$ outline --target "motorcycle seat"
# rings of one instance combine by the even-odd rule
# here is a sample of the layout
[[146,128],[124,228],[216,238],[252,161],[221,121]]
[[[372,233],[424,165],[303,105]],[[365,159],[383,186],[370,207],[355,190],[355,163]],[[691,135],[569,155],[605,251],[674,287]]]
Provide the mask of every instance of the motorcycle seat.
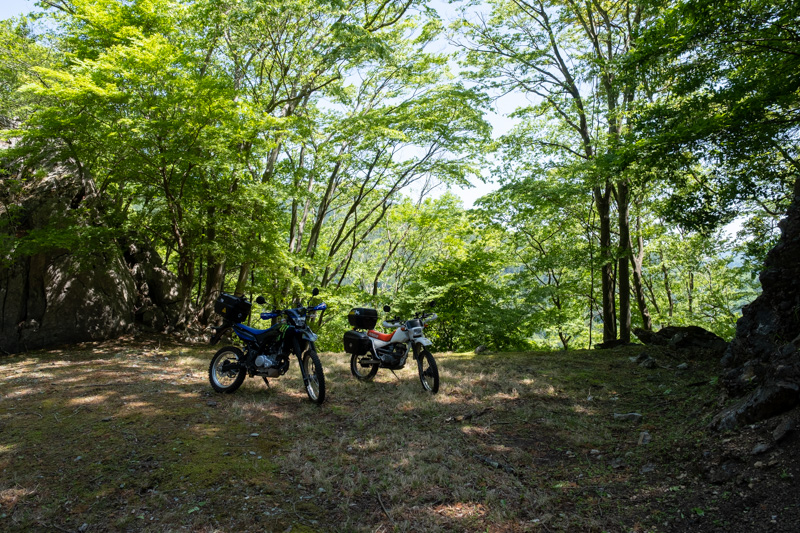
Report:
[[368,330],[368,336],[386,342],[390,341],[394,333],[381,333],[375,330]]

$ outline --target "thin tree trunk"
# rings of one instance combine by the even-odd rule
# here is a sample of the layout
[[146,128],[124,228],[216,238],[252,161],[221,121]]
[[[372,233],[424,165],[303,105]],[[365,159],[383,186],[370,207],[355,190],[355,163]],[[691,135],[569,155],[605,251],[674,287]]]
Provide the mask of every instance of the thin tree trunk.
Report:
[[[652,331],[652,320],[648,309],[643,286],[643,278],[642,267],[644,255],[644,244],[641,232],[641,225],[640,218],[637,217],[636,222],[637,242],[638,246],[637,253],[630,256],[633,269],[634,292],[642,319],[644,329],[648,331]],[[633,250],[632,243],[629,247]]]
[[670,285],[668,272],[666,266],[662,263],[662,270],[664,277],[664,281],[665,289],[668,301],[668,315],[671,319],[673,317],[674,303]]
[[234,295],[239,296],[244,296],[247,283],[248,280],[251,276],[251,264],[248,262],[244,262],[240,268],[239,274],[234,292]]
[[654,292],[653,285],[653,281],[651,277],[647,277],[643,276],[643,281],[647,289],[647,293],[650,299],[650,301],[654,308],[657,315],[661,314],[660,308],[658,305]]
[[629,343],[631,339],[630,276],[629,260],[632,256],[629,222],[629,186],[627,180],[623,179],[617,183],[617,193],[619,236],[618,280],[619,286],[619,339],[625,343]]
[[610,196],[610,188],[607,183],[604,191],[599,187],[594,187],[594,193],[598,216],[600,220],[600,256],[602,261],[601,274],[602,307],[603,321],[603,342],[616,340],[615,300],[614,287],[614,263],[611,252]]

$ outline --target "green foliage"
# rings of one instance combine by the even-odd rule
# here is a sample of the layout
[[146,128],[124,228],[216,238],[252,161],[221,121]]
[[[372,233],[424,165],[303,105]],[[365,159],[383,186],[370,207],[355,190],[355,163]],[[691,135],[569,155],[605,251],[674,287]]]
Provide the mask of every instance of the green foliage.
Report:
[[[338,351],[349,307],[390,305],[402,317],[434,307],[440,318],[429,329],[438,349],[469,350],[484,344],[495,350],[589,346],[598,340],[604,306],[620,296],[618,269],[641,254],[642,298],[656,325],[696,323],[730,337],[738,310],[754,293],[754,272],[776,237],[775,225],[797,176],[797,39],[791,29],[798,7],[767,0],[741,5],[722,0],[682,3],[470,2],[452,30],[461,41],[462,80],[451,72],[454,56],[435,52],[444,29],[438,16],[420,2],[366,2],[221,0],[66,0],[49,3],[47,24],[38,36],[25,20],[0,22],[0,117],[20,117],[24,122],[3,133],[22,139],[4,158],[24,158],[23,170],[67,159],[98,189],[96,209],[65,213],[53,226],[17,237],[20,192],[43,177],[31,170],[3,177],[3,256],[24,255],[58,247],[81,253],[109,249],[120,236],[153,243],[180,280],[185,297],[201,308],[218,289],[268,297],[269,307],[286,308],[308,299],[311,287],[320,287],[329,309],[318,322],[321,349]],[[494,142],[485,115],[493,97],[508,92],[528,99],[512,113],[518,126]],[[501,187],[468,213],[452,194],[430,197],[436,186],[463,186],[491,175]],[[740,215],[747,216],[737,243],[722,241],[714,230]],[[601,294],[600,278],[612,266],[610,296]],[[624,243],[621,218],[637,226]],[[643,325],[642,314],[633,311],[633,326]],[[467,16],[475,6],[486,16]]]
[[[670,3],[658,16],[651,19],[628,66],[655,91],[655,99],[639,111],[635,131],[637,142],[630,156],[670,167],[693,165],[702,166],[701,177],[687,183],[680,173],[669,172],[662,174],[676,186],[673,204],[687,207],[671,211],[672,217],[687,226],[709,230],[728,222],[734,217],[777,218],[787,209],[792,188],[798,177],[796,128],[798,123],[800,76],[800,42],[793,28],[800,12],[796,3],[765,0],[743,3],[724,0],[705,0],[698,2]],[[754,256],[762,257],[764,252],[753,249]]]

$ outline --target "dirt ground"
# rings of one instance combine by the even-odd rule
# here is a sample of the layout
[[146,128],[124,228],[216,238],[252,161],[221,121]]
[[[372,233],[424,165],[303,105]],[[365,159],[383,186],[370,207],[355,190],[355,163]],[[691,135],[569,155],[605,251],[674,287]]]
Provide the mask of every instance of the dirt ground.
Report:
[[[103,531],[426,531],[747,532],[800,530],[798,410],[724,435],[708,431],[708,421],[726,403],[716,382],[716,362],[703,354],[660,351],[637,346],[600,351],[543,352],[508,354],[436,354],[442,381],[439,395],[424,393],[412,364],[394,374],[382,370],[371,384],[352,378],[347,354],[322,353],[329,399],[320,407],[307,401],[295,363],[286,375],[269,382],[248,378],[236,394],[214,394],[207,380],[207,365],[216,348],[149,336],[0,358],[0,531],[98,532]],[[644,351],[656,362],[645,368],[639,362]]]

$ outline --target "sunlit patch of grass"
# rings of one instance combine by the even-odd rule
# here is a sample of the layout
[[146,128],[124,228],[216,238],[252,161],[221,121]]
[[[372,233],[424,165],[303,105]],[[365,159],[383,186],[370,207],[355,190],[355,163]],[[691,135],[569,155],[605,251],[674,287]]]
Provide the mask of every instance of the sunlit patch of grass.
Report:
[[[295,359],[287,375],[268,381],[247,378],[239,391],[231,395],[213,393],[206,377],[214,346],[172,346],[165,342],[143,346],[112,343],[4,359],[0,387],[0,465],[8,482],[0,491],[36,487],[36,493],[17,499],[8,513],[15,529],[36,528],[39,522],[75,531],[83,524],[111,529],[146,531],[182,530],[207,531],[260,530],[429,531],[541,530],[615,530],[628,519],[628,509],[615,507],[615,500],[595,495],[593,487],[623,495],[636,489],[638,463],[654,460],[651,450],[636,446],[637,431],[612,419],[613,411],[644,410],[652,427],[681,438],[674,428],[682,419],[647,411],[651,383],[619,366],[628,356],[625,351],[510,354],[436,354],[443,386],[436,396],[422,390],[413,360],[395,374],[382,369],[372,383],[361,383],[350,375],[348,355],[322,353],[329,399],[322,407],[308,401]],[[618,455],[631,464],[621,472],[611,469],[607,462]],[[588,455],[593,447],[602,451],[602,462]]]

